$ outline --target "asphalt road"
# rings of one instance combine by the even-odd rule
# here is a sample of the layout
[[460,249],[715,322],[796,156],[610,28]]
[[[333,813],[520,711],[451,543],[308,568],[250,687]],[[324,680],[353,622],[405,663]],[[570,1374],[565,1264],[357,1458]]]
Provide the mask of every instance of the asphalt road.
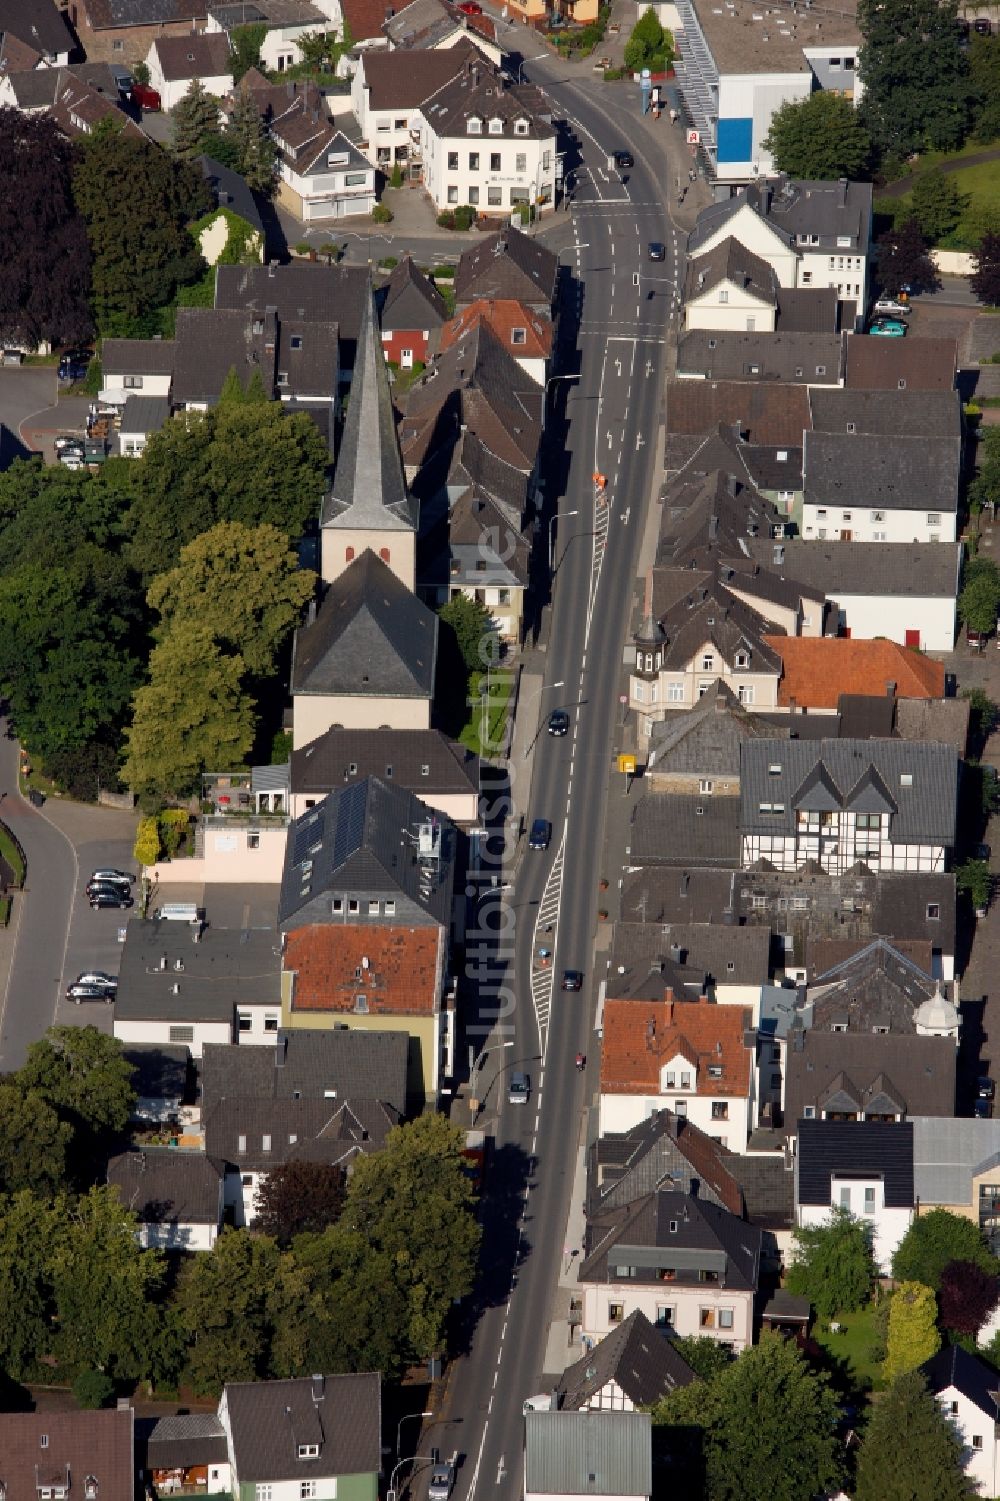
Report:
[[[583,156],[575,181],[573,273],[581,279],[560,314],[566,324],[579,314],[579,382],[568,385],[564,473],[547,488],[559,492],[552,616],[540,715],[560,705],[571,711],[572,730],[564,740],[540,734],[533,758],[530,814],[553,822],[551,849],[522,855],[508,904],[515,931],[513,1049],[487,1058],[484,1079],[501,1067],[496,1147],[484,1204],[484,1252],[469,1349],[452,1373],[445,1409],[423,1440],[447,1454],[456,1449],[463,1455],[455,1496],[511,1498],[521,1495],[523,1400],[539,1387],[564,1237],[584,1098],[584,1078],[575,1067],[576,1052],[592,1052],[596,995],[590,981],[612,738],[618,707],[622,653],[652,472],[678,248],[662,202],[668,169],[647,164],[625,111],[561,78],[557,60],[529,67],[574,130]],[[512,1057],[532,1075],[533,1093],[527,1107],[507,1104],[504,1083]],[[532,952],[541,939],[555,947],[551,999],[532,977]],[[606,165],[610,153],[627,146],[637,159],[625,182]],[[557,984],[565,966],[586,972],[581,994],[562,993]],[[645,248],[652,239],[667,243],[667,262],[649,263]],[[608,476],[607,506],[595,502],[593,472]],[[424,1472],[417,1464],[413,1491],[421,1494]],[[555,934],[543,935],[549,916],[556,916]]]

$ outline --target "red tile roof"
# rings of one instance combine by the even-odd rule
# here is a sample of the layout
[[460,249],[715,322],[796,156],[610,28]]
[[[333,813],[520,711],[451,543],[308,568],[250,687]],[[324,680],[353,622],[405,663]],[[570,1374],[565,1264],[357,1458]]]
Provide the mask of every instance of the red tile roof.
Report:
[[945,667],[913,649],[885,640],[765,636],[764,641],[781,655],[784,670],[779,684],[779,706],[804,708],[836,710],[840,694],[884,697],[890,682],[894,683],[896,697],[911,699],[943,699],[945,694]]
[[350,39],[353,44],[384,36],[383,27],[386,19],[387,7],[385,0],[342,0],[342,13],[350,32]]
[[437,1001],[443,932],[436,926],[413,928],[367,924],[333,924],[302,927],[288,933],[282,969],[296,974],[292,1011],[357,1012],[357,996],[365,995],[368,1015],[433,1015]]
[[[660,1092],[660,1069],[679,1053],[697,1067],[697,1095],[701,1097],[748,1097],[753,1054],[744,1044],[744,1032],[749,1023],[749,1014],[742,1006],[713,1003],[703,998],[698,1002],[675,1001],[668,988],[662,1001],[607,999],[604,1010],[600,1086],[601,1094],[655,1094]],[[722,1066],[720,1077],[710,1077],[709,1066]]]
[[[521,302],[513,299],[477,299],[461,310],[459,314],[442,327],[440,347],[442,352],[455,344],[481,320],[486,322],[504,346],[514,357],[547,358],[551,355],[553,332],[551,321],[541,317]],[[524,336],[521,342],[515,343],[513,337],[514,329],[522,330]]]

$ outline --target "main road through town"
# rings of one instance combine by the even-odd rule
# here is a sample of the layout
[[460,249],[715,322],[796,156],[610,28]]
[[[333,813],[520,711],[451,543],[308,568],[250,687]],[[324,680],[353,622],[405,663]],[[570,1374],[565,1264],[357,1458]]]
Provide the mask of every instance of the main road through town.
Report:
[[[490,1103],[500,1102],[494,1158],[484,1197],[484,1250],[468,1349],[452,1369],[443,1410],[424,1436],[424,1446],[463,1455],[454,1495],[467,1501],[522,1495],[523,1399],[539,1389],[566,1228],[584,1101],[585,1076],[575,1068],[575,1054],[593,1050],[596,989],[591,973],[612,746],[619,708],[623,640],[627,631],[642,530],[656,476],[653,469],[668,341],[676,328],[676,284],[683,252],[666,207],[669,166],[625,109],[595,102],[588,81],[567,81],[557,59],[533,59],[525,75],[545,88],[581,153],[571,179],[573,242],[567,257],[572,280],[563,316],[576,325],[579,379],[554,387],[566,404],[566,439],[553,550],[554,590],[528,814],[552,821],[549,851],[523,851],[508,898],[516,953],[507,977],[516,997],[511,1050],[489,1053],[481,1072],[484,1089],[500,1071]],[[505,1082],[514,1063],[532,1076],[528,1106],[507,1103]],[[565,740],[546,735],[544,721],[554,707],[569,709],[572,724]],[[558,984],[565,966],[585,971],[582,993],[563,993]],[[532,956],[539,943],[555,946],[552,970],[533,973]],[[622,172],[609,167],[609,156],[622,148],[634,154],[634,167]],[[665,243],[666,260],[649,261],[648,244]],[[594,472],[607,478],[606,500],[595,496]],[[412,1489],[420,1494],[423,1476],[417,1464]],[[526,42],[527,59],[538,49]]]

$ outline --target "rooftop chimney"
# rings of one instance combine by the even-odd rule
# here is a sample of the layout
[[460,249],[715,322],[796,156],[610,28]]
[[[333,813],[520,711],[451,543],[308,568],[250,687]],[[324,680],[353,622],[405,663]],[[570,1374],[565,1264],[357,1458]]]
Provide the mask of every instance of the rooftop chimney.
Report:
[[287,1046],[287,1036],[284,1034],[279,1034],[276,1042],[275,1049],[274,1063],[276,1068],[283,1068],[286,1062]]
[[160,971],[166,971],[168,967],[168,957],[166,953],[161,955],[159,966]]
[[888,699],[895,699],[897,683],[893,680],[886,680],[886,691]]
[[318,1404],[324,1400],[325,1394],[325,1377],[321,1374],[313,1374],[311,1378],[311,1392],[313,1402]]

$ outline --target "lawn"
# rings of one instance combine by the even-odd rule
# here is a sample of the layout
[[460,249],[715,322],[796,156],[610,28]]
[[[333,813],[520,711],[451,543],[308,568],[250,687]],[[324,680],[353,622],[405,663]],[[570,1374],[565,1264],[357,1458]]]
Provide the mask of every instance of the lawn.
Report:
[[468,690],[469,718],[459,736],[460,742],[478,756],[493,757],[501,755],[504,745],[505,727],[509,712],[509,702],[513,686],[513,676],[502,673],[490,673],[488,677],[488,694],[486,689],[487,675],[472,674]]
[[840,1315],[836,1321],[841,1325],[841,1333],[831,1333],[824,1321],[818,1321],[812,1333],[818,1344],[836,1360],[845,1364],[849,1378],[859,1391],[877,1389],[882,1385],[881,1366],[871,1357],[875,1335],[873,1319],[874,1307],[870,1306],[860,1312]]
[[15,881],[19,886],[23,885],[25,877],[25,867],[23,858],[17,845],[4,824],[0,823],[0,854],[13,873]]
[[[948,237],[943,248],[972,249],[978,242],[983,229],[991,218],[1000,223],[1000,158],[963,168],[947,175],[969,201],[962,219],[954,233]],[[975,143],[953,154],[929,153],[922,156],[908,169],[906,176],[915,178],[933,167],[958,161],[991,148],[987,145]],[[899,220],[905,217],[909,197],[877,201],[877,210],[893,210]]]

